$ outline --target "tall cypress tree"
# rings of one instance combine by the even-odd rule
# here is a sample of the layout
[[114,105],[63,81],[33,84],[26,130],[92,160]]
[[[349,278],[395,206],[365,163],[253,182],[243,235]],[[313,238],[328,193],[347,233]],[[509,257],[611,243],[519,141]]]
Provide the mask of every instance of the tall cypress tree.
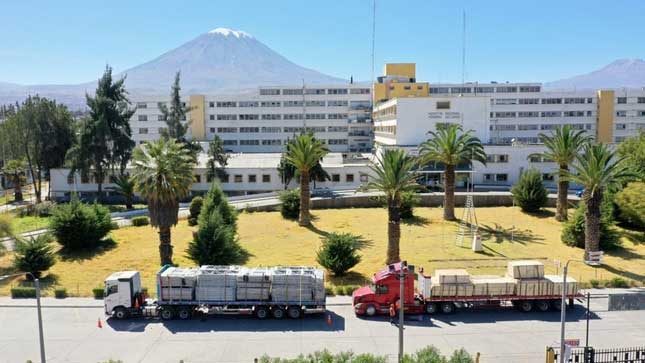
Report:
[[186,136],[190,123],[187,119],[187,114],[191,111],[192,107],[188,106],[181,100],[180,91],[180,72],[176,72],[175,79],[171,89],[171,99],[169,108],[164,104],[160,104],[160,110],[166,123],[167,127],[160,132],[162,137],[169,139],[174,139],[182,143],[190,152],[194,160],[197,160],[197,155],[202,149],[198,142],[188,140]]

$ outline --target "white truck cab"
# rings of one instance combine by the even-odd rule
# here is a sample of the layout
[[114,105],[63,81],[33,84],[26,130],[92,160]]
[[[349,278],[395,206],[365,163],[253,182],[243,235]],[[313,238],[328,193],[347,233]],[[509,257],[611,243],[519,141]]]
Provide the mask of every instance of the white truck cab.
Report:
[[137,271],[122,271],[120,272],[115,272],[105,279],[105,291],[104,300],[105,314],[112,315],[119,319],[127,317],[135,306],[135,297],[142,293],[140,273]]

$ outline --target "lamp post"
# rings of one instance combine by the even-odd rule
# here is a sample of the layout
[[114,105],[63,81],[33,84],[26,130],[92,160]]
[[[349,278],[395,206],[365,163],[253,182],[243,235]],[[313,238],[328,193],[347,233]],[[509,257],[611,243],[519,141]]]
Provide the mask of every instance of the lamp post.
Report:
[[561,302],[561,323],[560,346],[560,363],[565,363],[565,331],[566,309],[567,282],[566,281],[568,270],[568,266],[570,262],[584,262],[579,260],[569,259],[565,264],[563,270],[563,284]]
[[407,261],[400,261],[399,286],[400,289],[399,294],[399,343],[398,362],[401,363],[403,358],[403,342],[404,320],[404,286],[405,274],[404,267],[407,271]]
[[46,363],[44,339],[41,308],[40,297],[40,283],[39,279],[35,277],[32,273],[28,272],[25,273],[33,278],[36,291],[37,312],[38,320],[39,335],[40,351],[41,363]]

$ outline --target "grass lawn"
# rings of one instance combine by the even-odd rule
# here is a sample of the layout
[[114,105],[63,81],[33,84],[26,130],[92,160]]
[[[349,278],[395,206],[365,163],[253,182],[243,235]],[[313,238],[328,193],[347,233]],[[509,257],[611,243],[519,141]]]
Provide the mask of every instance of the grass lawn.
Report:
[[48,227],[49,223],[49,217],[45,217],[29,216],[19,217],[15,216],[11,218],[11,224],[13,233],[18,234]]
[[[467,268],[471,274],[504,274],[507,259],[545,258],[546,272],[550,274],[557,272],[554,260],[580,259],[583,253],[581,249],[567,247],[560,242],[561,225],[552,217],[553,211],[537,216],[523,214],[517,207],[477,208],[477,214],[483,241],[484,253],[474,253],[468,248],[455,246],[455,237],[458,224],[443,222],[441,208],[415,208],[416,220],[402,225],[401,257],[416,266],[423,266],[429,274],[436,268]],[[386,209],[360,209],[314,210],[313,228],[300,228],[295,221],[286,221],[276,212],[241,213],[238,225],[240,243],[252,254],[246,264],[250,266],[271,265],[316,265],[315,254],[323,236],[328,232],[341,231],[359,234],[371,242],[371,246],[362,251],[363,261],[344,278],[331,278],[333,284],[360,284],[382,267],[386,249]],[[158,236],[155,229],[147,226],[122,228],[111,233],[117,243],[116,247],[87,256],[62,257],[49,272],[49,282],[66,287],[71,295],[90,296],[92,288],[99,286],[107,275],[116,270],[135,269],[141,271],[144,285],[154,292],[154,277],[158,267]],[[571,277],[583,281],[621,277],[643,283],[645,279],[645,239],[642,233],[621,229],[623,245],[619,250],[605,252],[605,266],[594,268],[578,263],[570,264]],[[193,265],[185,256],[185,251],[193,229],[182,220],[173,230],[174,262],[183,266]],[[10,286],[19,285],[21,278],[0,284],[0,295],[8,295]],[[0,257],[0,273],[9,271],[11,256]],[[461,216],[462,211],[458,208],[456,215]]]
[[[127,211],[127,209],[124,205],[120,205],[108,204],[110,205],[105,205],[109,210],[111,213],[118,212],[122,212]],[[147,204],[133,204],[133,209],[142,209],[147,208]]]
[[0,197],[0,206],[11,203],[14,201],[14,196],[13,192],[10,193],[6,192],[6,194]]

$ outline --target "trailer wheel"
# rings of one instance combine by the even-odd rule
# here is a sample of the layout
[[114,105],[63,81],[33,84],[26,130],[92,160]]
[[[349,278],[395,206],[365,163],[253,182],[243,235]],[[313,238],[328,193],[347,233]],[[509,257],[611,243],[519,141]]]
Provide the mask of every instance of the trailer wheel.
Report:
[[454,303],[452,302],[443,302],[441,305],[441,309],[442,313],[447,314],[451,314],[455,312],[456,308]]
[[549,301],[543,300],[537,300],[535,303],[535,307],[541,312],[545,312],[549,310],[550,306]]
[[113,315],[116,319],[121,320],[125,319],[128,317],[128,313],[126,309],[123,307],[118,307],[113,310]]
[[296,306],[290,306],[287,310],[287,315],[292,319],[298,319],[302,317],[302,310],[300,307]]
[[521,311],[527,313],[532,311],[533,309],[533,302],[530,300],[524,300],[519,302],[518,306],[520,310]]
[[257,319],[263,320],[267,318],[269,314],[269,311],[267,307],[263,306],[256,306],[255,309],[255,315]]
[[428,314],[432,315],[437,313],[438,311],[438,305],[435,303],[426,303],[425,308],[425,312]]
[[191,318],[192,316],[192,311],[191,307],[187,306],[182,306],[184,307],[180,307],[178,311],[178,315],[179,319],[183,320],[187,320]]
[[272,308],[272,314],[273,318],[278,319],[283,319],[285,315],[285,310],[282,308],[277,306]]
[[559,299],[554,299],[553,301],[552,299],[550,304],[552,309],[556,311],[560,311],[562,308],[561,300]]
[[370,317],[375,316],[376,314],[376,307],[373,305],[371,304],[367,306],[365,310],[365,314]]
[[174,318],[175,314],[174,309],[171,307],[163,307],[162,306],[160,315],[163,320],[171,320]]

